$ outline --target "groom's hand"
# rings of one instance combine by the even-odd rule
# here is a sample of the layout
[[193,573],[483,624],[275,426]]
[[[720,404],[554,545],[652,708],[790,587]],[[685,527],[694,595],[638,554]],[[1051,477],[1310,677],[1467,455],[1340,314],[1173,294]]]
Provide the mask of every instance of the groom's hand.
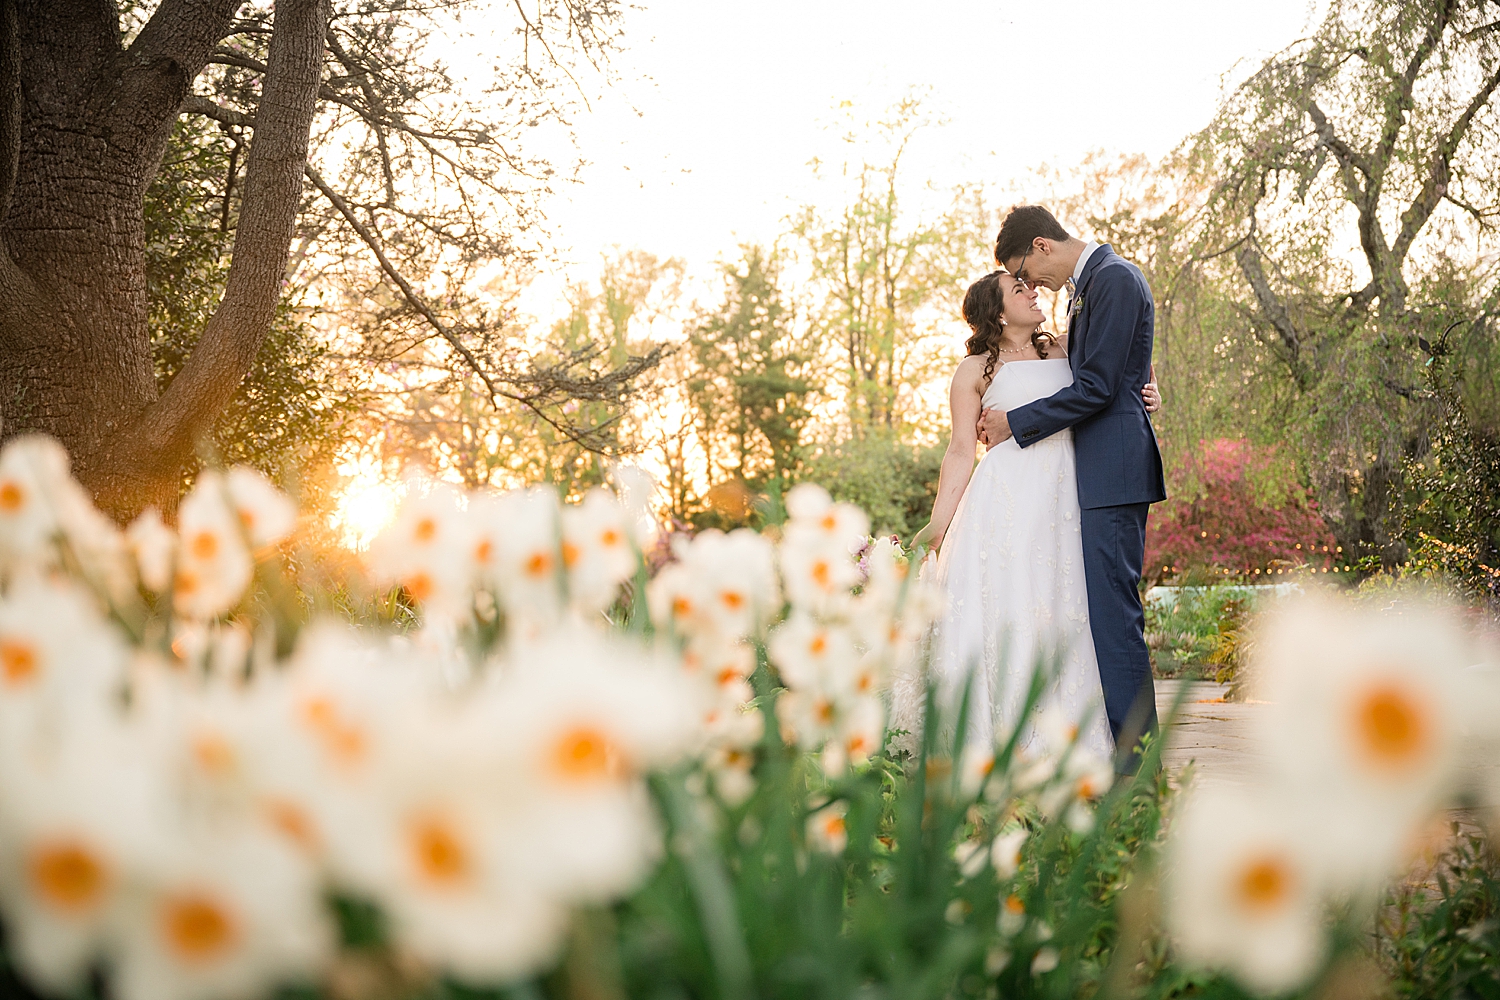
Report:
[[985,408],[981,412],[977,427],[977,433],[980,441],[988,447],[993,447],[1013,437],[1005,410],[996,408]]

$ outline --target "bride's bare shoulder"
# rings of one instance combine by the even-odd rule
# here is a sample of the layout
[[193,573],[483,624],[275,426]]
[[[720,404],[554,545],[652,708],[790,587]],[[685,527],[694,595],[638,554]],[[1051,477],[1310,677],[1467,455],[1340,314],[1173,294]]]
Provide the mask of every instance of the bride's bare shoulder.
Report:
[[954,387],[967,386],[981,392],[986,359],[984,355],[969,355],[960,362],[955,372],[953,383]]

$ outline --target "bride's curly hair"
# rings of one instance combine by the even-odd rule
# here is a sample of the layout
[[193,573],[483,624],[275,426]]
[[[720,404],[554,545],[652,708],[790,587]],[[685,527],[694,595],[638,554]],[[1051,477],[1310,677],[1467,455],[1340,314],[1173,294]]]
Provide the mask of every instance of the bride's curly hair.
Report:
[[[985,355],[984,380],[986,387],[991,383],[997,366],[1001,340],[1004,327],[1003,316],[1005,290],[999,279],[1003,275],[1010,277],[1005,270],[996,270],[975,281],[967,290],[962,306],[963,318],[973,331],[965,345],[967,356]],[[1039,329],[1033,332],[1031,340],[1040,358],[1046,359],[1049,345],[1056,343],[1056,337]]]

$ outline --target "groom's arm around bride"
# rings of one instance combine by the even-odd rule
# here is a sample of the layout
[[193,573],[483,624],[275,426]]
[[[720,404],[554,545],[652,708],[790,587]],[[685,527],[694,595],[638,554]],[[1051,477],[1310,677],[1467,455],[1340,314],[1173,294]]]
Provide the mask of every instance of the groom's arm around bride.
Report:
[[1117,742],[1120,770],[1134,770],[1138,740],[1157,726],[1150,660],[1143,633],[1144,617],[1139,594],[1147,510],[1166,497],[1160,452],[1138,388],[1150,380],[1155,311],[1150,289],[1140,271],[1106,245],[1087,243],[1070,236],[1044,207],[1017,207],[1005,218],[994,249],[997,263],[1024,282],[1058,291],[1072,284],[1068,313],[1068,351],[1074,382],[1051,396],[1007,412],[987,411],[980,417],[980,438],[987,444],[997,444],[1013,435],[1022,449],[1069,427],[1073,432],[1090,621],[1110,725]]

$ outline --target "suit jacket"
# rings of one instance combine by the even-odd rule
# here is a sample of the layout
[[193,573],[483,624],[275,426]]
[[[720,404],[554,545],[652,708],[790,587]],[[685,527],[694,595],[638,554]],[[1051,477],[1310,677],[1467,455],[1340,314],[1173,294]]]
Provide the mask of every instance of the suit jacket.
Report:
[[1154,305],[1151,290],[1137,267],[1118,256],[1108,244],[1100,246],[1088,259],[1076,285],[1069,331],[1069,358],[1075,381],[1051,396],[1008,411],[1007,420],[1018,444],[1024,448],[1068,427],[1073,429],[1080,506],[1085,509],[1128,504],[1160,502],[1166,498],[1162,460],[1139,389],[1149,380],[1154,334]]

